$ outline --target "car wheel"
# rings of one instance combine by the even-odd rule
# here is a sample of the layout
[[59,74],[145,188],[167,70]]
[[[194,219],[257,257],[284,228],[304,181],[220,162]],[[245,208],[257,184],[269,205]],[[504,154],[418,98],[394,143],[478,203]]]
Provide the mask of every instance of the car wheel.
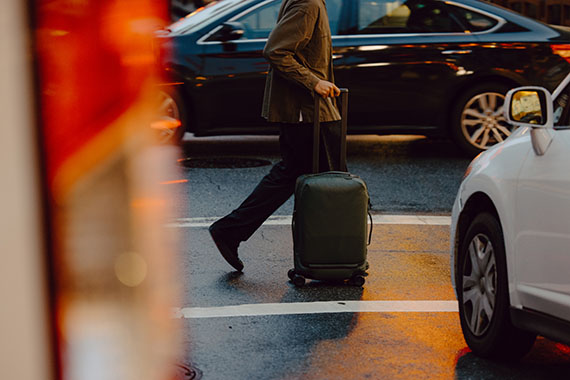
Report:
[[183,106],[177,93],[173,90],[158,90],[158,110],[156,119],[152,124],[152,128],[158,133],[158,142],[166,144],[176,144],[180,142],[183,137],[186,130],[186,116]]
[[451,129],[451,135],[462,150],[471,156],[475,155],[506,139],[512,132],[513,126],[509,125],[503,115],[503,106],[506,93],[510,87],[500,84],[489,83],[476,86],[467,91],[460,96],[454,108]]
[[481,213],[474,218],[461,244],[459,254],[459,265],[457,273],[457,285],[460,321],[466,342],[473,352],[479,356],[498,359],[518,359],[530,351],[537,335],[519,329],[513,326],[510,319],[510,306],[506,263],[502,230],[497,218],[488,213]]

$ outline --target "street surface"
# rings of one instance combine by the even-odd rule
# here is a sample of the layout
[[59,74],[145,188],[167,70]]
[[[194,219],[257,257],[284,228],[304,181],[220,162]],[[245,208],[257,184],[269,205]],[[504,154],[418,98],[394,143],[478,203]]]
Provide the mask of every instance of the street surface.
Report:
[[275,163],[279,160],[277,139],[273,137],[243,137],[187,138],[183,144],[181,161],[183,180],[174,179],[170,185],[175,190],[179,216],[167,226],[181,234],[180,277],[183,292],[181,302],[173,311],[181,325],[184,355],[179,362],[194,369],[200,379],[399,379],[422,378],[491,379],[542,379],[567,378],[570,373],[570,348],[539,337],[532,352],[519,363],[496,363],[478,358],[468,350],[462,336],[455,299],[449,277],[449,217],[453,201],[464,171],[469,163],[450,142],[410,136],[348,136],[348,164],[351,172],[359,175],[367,182],[372,200],[374,223],[372,242],[368,249],[369,275],[363,288],[310,281],[303,288],[295,288],[286,276],[293,264],[290,219],[293,203],[290,199],[247,241],[240,245],[239,252],[245,266],[243,274],[234,272],[217,251],[206,229],[213,220],[228,213],[245,198],[270,167],[222,168],[228,161],[220,161],[218,157],[237,157],[236,161]]

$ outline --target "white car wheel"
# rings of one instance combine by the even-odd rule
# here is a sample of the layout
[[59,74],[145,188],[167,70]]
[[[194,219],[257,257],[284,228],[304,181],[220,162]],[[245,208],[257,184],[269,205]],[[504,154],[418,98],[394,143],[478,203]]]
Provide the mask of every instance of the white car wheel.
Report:
[[494,313],[497,287],[496,283],[497,277],[497,272],[494,249],[489,237],[484,234],[478,234],[469,242],[467,255],[464,260],[463,270],[462,293],[463,307],[467,324],[471,332],[476,336],[482,336],[488,329]]
[[504,240],[501,226],[495,215],[485,212],[477,215],[472,221],[466,233],[463,237],[460,246],[457,279],[459,311],[461,325],[466,342],[473,352],[479,356],[501,359],[517,359],[525,355],[532,347],[537,335],[518,329],[512,325],[510,317],[510,307]]

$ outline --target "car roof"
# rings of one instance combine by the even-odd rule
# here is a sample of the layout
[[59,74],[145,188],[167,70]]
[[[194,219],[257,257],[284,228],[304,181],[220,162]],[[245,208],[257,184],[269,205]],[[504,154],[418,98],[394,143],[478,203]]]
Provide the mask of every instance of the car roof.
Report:
[[[246,7],[263,2],[268,0],[219,0],[213,2],[208,6],[198,12],[192,13],[172,24],[167,29],[170,33],[177,34],[184,34],[192,30],[197,30],[201,26],[205,26],[214,20],[231,14],[236,12],[243,11]],[[533,31],[547,30],[561,32],[548,25],[520,14],[496,4],[480,0],[434,0],[444,2],[450,4],[456,4],[474,8],[476,10],[485,11],[503,18],[508,21],[516,24]],[[273,0],[277,2],[282,0]]]

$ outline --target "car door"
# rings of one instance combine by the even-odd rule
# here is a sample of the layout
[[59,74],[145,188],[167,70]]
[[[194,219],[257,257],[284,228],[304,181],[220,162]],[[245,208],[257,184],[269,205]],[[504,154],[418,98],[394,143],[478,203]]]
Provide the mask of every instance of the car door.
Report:
[[522,166],[517,185],[515,220],[515,242],[516,284],[523,306],[561,318],[570,320],[570,168],[570,121],[568,117],[570,113],[567,106],[570,98],[570,87],[567,87],[556,100],[554,109],[556,122],[551,145],[543,156],[538,156],[531,150]]
[[215,39],[216,32],[221,26],[215,28],[199,42],[203,47],[203,71],[202,75],[204,79],[202,93],[212,94],[211,114],[212,118],[211,122],[216,129],[223,129],[227,132],[231,131],[232,127],[238,127],[242,130],[248,127],[259,127],[264,122],[261,116],[261,110],[265,80],[269,65],[262,55],[267,38],[276,23],[278,13],[281,2],[277,0],[266,0],[258,3],[245,9],[227,20],[241,26],[245,32],[240,39],[224,42]]
[[435,126],[446,114],[446,110],[442,109],[448,96],[448,89],[470,72],[457,62],[471,52],[471,45],[477,41],[475,36],[468,32],[445,2],[434,0],[344,0],[341,18],[337,27],[337,35],[333,36],[335,73],[337,84],[350,88],[350,124],[358,124],[359,129],[376,128],[380,126]]

